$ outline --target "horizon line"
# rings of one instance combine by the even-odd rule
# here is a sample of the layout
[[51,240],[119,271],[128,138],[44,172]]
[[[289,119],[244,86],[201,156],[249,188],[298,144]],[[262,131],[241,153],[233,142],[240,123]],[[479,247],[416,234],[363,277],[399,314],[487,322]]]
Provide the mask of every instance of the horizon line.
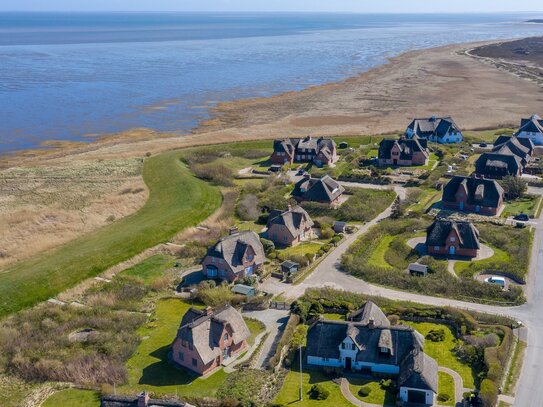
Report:
[[421,11],[417,12],[403,11],[373,11],[369,12],[359,11],[329,11],[323,10],[319,11],[297,10],[205,10],[15,10],[4,10],[0,9],[0,13],[128,13],[132,14],[143,13],[231,13],[247,13],[270,14],[274,13],[291,14],[365,14],[369,15],[384,14],[409,15],[422,14],[506,14],[517,13],[521,14],[528,13],[543,13],[543,10],[527,10],[505,11]]

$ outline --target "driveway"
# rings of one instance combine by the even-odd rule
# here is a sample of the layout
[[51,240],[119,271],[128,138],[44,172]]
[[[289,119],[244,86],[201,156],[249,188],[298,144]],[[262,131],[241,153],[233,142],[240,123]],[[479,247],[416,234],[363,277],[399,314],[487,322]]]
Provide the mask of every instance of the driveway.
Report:
[[275,349],[288,320],[289,316],[289,310],[281,310],[269,309],[262,311],[255,311],[243,312],[243,316],[259,320],[266,326],[266,329],[269,334],[262,346],[261,346],[258,357],[253,368],[261,369],[266,368],[269,358],[275,353]]

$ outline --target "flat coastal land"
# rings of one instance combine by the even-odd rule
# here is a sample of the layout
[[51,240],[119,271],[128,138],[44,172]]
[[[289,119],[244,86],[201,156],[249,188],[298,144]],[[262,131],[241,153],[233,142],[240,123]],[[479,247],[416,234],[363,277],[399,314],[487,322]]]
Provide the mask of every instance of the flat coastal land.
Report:
[[142,207],[149,196],[142,175],[142,161],[147,156],[173,149],[200,145],[290,136],[384,134],[401,132],[412,117],[432,115],[451,115],[463,129],[499,128],[517,125],[521,117],[542,111],[543,89],[540,82],[500,66],[504,59],[487,56],[471,56],[468,51],[478,47],[487,47],[494,43],[481,43],[456,45],[410,52],[391,59],[389,63],[343,81],[267,98],[244,100],[218,105],[211,118],[191,134],[183,135],[162,134],[148,129],[136,129],[109,136],[91,144],[69,143],[53,149],[27,152],[0,158],[0,269],[43,251],[51,249],[133,213]]

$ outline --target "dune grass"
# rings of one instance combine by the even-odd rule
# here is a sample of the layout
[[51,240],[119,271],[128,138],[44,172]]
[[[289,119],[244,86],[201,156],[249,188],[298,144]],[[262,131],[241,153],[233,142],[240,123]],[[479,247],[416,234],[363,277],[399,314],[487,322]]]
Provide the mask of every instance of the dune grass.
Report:
[[134,214],[66,244],[61,247],[0,271],[0,317],[33,305],[54,296],[87,278],[95,276],[112,266],[130,258],[144,250],[169,239],[184,228],[198,224],[216,210],[221,205],[221,195],[218,189],[194,177],[180,161],[181,151],[173,151],[147,159],[144,164],[143,177],[150,191],[150,196],[144,207]]

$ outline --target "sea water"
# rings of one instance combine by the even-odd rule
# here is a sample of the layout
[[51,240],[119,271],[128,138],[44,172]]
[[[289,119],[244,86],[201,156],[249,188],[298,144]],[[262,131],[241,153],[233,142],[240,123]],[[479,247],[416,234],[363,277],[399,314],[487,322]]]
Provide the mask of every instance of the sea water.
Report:
[[540,16],[527,14],[325,14],[179,13],[0,13],[0,153],[36,147],[46,140],[90,140],[89,135],[110,133],[138,127],[181,133],[190,131],[209,115],[208,109],[218,102],[242,98],[267,96],[343,79],[384,63],[388,58],[409,50],[471,41],[543,35],[543,25],[524,23],[528,19]]

